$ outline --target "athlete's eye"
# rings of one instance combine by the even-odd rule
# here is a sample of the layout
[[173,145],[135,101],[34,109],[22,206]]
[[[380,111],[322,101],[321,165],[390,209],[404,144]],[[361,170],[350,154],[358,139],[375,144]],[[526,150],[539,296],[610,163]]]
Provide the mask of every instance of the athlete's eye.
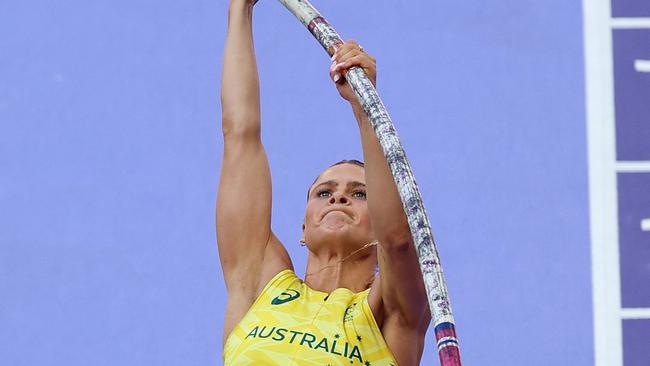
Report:
[[354,197],[364,199],[366,198],[366,192],[364,191],[357,191],[352,194],[353,196]]
[[331,191],[329,190],[319,190],[321,191],[317,191],[317,197],[326,198],[331,196]]

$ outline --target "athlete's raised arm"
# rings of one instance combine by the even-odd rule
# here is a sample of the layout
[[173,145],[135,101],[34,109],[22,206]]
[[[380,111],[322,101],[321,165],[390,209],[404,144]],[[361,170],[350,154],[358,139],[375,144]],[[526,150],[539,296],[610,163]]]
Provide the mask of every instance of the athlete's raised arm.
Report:
[[[354,114],[359,126],[365,164],[365,171],[368,211],[375,236],[379,242],[378,250],[379,280],[374,282],[368,299],[379,324],[386,342],[400,364],[417,364],[423,350],[424,336],[430,320],[430,315],[423,280],[408,224],[397,189],[381,146],[367,116],[347,82],[339,75],[352,66],[358,66],[364,68],[374,85],[376,76],[376,67],[374,58],[369,55],[354,41],[348,41],[337,49],[330,75],[335,82],[342,97],[350,102]],[[417,352],[413,352],[413,344],[418,345]]]
[[228,28],[224,55],[221,91],[223,146],[224,146],[216,209],[217,240],[221,265],[228,292],[228,300],[224,325],[224,340],[248,310],[266,282],[283,269],[291,267],[291,262],[283,246],[271,231],[271,179],[267,157],[261,141],[259,82],[253,44],[252,27],[253,0],[230,0],[229,5]]

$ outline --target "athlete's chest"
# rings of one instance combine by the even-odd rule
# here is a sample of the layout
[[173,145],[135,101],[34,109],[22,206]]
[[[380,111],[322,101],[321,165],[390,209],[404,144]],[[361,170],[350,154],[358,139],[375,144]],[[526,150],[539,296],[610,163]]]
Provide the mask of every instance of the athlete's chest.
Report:
[[355,294],[345,289],[338,289],[328,295],[323,293],[289,288],[268,299],[267,304],[261,303],[250,311],[240,325],[241,335],[241,342],[238,348],[242,350],[241,357],[247,358],[256,353],[258,358],[273,355],[275,364],[306,364],[307,360],[324,365],[394,365],[394,361],[381,336],[367,303],[367,293]]

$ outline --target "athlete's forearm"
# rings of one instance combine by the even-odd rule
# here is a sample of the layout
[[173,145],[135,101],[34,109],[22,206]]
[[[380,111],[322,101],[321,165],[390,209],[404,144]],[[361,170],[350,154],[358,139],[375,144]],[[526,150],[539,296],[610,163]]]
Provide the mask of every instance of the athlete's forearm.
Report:
[[228,28],[224,56],[221,85],[221,95],[223,130],[224,135],[231,133],[259,134],[260,115],[259,84],[257,68],[253,45],[252,22],[253,5],[251,1],[245,0],[231,0],[229,5]]
[[358,103],[352,103],[352,109],[359,126],[364,158],[368,208],[374,233],[383,245],[397,245],[410,243],[411,236],[408,224],[399,195],[387,162],[384,156],[383,151],[370,122],[366,114]]

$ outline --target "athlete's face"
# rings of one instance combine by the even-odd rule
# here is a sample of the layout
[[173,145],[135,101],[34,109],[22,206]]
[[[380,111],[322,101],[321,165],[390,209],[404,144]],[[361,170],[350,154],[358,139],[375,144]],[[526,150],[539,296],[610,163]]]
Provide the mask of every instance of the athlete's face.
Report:
[[365,183],[365,171],[363,167],[347,163],[334,166],[327,169],[320,175],[310,189],[307,204],[303,229],[303,238],[313,251],[318,248],[311,247],[315,243],[353,243],[354,247],[364,245],[373,240],[373,236],[367,207]]

